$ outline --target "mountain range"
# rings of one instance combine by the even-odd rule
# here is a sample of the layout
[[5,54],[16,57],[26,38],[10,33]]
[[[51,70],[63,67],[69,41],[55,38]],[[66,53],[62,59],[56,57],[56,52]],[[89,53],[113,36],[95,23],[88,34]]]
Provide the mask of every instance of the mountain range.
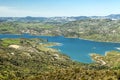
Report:
[[65,23],[70,21],[74,21],[88,19],[105,19],[118,20],[120,19],[120,14],[109,14],[111,15],[103,16],[79,16],[73,17],[75,16],[67,17],[64,16],[60,17],[33,17],[29,16],[25,17],[0,17],[0,22],[7,21],[14,21],[27,22],[52,22]]

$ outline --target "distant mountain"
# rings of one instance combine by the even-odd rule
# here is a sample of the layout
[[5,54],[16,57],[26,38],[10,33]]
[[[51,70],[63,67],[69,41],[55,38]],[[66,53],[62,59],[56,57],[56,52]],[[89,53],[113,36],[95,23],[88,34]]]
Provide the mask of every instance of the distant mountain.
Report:
[[85,16],[73,17],[34,17],[28,16],[26,17],[0,17],[0,21],[2,22],[3,21],[14,21],[27,22],[66,22],[79,20],[86,19],[90,18]]
[[88,19],[112,19],[116,20],[120,19],[120,14],[110,14],[112,15],[104,16],[81,16],[73,17],[75,16],[69,17],[63,17],[65,16],[61,17],[33,17],[29,16],[25,17],[0,17],[0,22],[7,21],[12,21],[25,22],[43,22],[47,23],[45,22],[52,23],[65,23],[70,21],[74,21]]
[[120,14],[113,14],[106,16],[106,18],[113,19],[120,19]]
[[119,20],[120,18],[120,14],[111,14],[107,16],[90,16],[90,18],[95,19],[106,19]]

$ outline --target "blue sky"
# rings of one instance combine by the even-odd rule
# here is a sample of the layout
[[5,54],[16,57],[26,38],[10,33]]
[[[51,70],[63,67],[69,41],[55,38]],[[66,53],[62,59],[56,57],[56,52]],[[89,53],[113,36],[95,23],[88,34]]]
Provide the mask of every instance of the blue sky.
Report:
[[18,17],[25,16],[33,16],[37,17],[42,16],[48,17],[55,16],[102,16],[112,14],[120,14],[120,0],[0,0],[0,16],[12,16],[16,17],[17,15]]

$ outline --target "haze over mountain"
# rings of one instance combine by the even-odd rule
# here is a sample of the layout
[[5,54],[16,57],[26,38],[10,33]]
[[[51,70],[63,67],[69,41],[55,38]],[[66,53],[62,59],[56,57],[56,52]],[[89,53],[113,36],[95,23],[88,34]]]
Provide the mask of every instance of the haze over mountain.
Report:
[[64,17],[66,16],[52,17],[34,17],[30,16],[24,17],[0,17],[0,21],[2,22],[3,21],[18,21],[25,22],[23,21],[28,22],[61,22],[66,23],[64,22],[74,21],[88,19],[105,19],[118,20],[120,19],[120,14],[109,14],[111,15],[103,16],[76,16],[66,17],[68,16]]

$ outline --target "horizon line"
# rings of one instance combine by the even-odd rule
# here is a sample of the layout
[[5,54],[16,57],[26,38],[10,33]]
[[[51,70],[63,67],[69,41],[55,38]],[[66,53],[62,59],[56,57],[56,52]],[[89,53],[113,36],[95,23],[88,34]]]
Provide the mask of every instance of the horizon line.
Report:
[[17,18],[22,17],[44,17],[48,18],[53,17],[91,17],[95,16],[102,17],[112,15],[120,15],[120,14],[110,14],[108,15],[95,15],[87,16],[83,15],[77,16],[0,16],[1,17],[17,17],[15,18],[19,17]]

